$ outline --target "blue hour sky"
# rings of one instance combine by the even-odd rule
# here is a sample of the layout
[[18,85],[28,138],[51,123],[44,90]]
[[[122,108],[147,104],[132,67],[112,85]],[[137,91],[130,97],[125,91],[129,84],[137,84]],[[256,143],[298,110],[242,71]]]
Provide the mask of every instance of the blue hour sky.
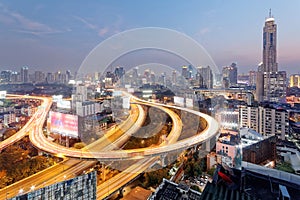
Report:
[[246,72],[250,70],[255,70],[262,57],[262,27],[271,7],[278,27],[278,57],[279,69],[286,70],[290,73],[300,73],[300,17],[299,13],[300,7],[300,1],[296,0],[285,1],[275,0],[254,0],[250,1],[230,0],[203,1],[197,0],[184,1],[174,0],[155,1],[135,0],[120,0],[60,1],[56,0],[48,1],[29,1],[3,0],[0,3],[0,70],[8,69],[19,70],[21,66],[26,65],[32,70],[41,70],[53,72],[59,70],[71,69],[73,71],[77,70],[85,57],[97,44],[114,34],[133,28],[150,27],[160,27],[172,29],[182,32],[199,42],[208,52],[220,68],[233,62],[237,62],[240,72]]

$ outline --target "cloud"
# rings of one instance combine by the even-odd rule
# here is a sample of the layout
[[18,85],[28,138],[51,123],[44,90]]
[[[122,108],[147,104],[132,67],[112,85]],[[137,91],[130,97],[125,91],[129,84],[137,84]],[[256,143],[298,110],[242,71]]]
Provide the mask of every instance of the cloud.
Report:
[[25,33],[35,35],[51,34],[65,32],[63,31],[57,30],[47,25],[34,20],[32,20],[17,12],[9,9],[4,5],[0,3],[0,22],[3,24],[10,26],[12,30],[14,30],[17,32]]
[[18,13],[14,12],[10,13],[10,15],[11,16],[26,30],[29,30],[37,32],[49,32],[54,31],[53,29],[46,25],[29,19]]
[[122,23],[122,18],[119,16],[118,15],[115,21],[116,22],[109,24],[110,28],[109,28],[106,26],[100,26],[96,24],[94,24],[89,21],[88,20],[78,16],[73,16],[73,18],[74,18],[82,23],[88,28],[94,31],[99,35],[97,36],[103,37],[109,34],[114,34],[119,32],[121,23]]
[[100,29],[98,33],[98,35],[102,37],[107,33],[108,33],[109,29],[106,27],[101,29]]
[[203,35],[208,33],[212,31],[211,30],[209,27],[204,27],[206,28],[202,28],[199,32],[200,35]]
[[13,23],[16,21],[14,20],[10,17],[6,15],[0,14],[0,23],[8,25],[14,24]]
[[95,25],[89,22],[83,18],[82,18],[78,16],[73,16],[74,18],[78,20],[84,24],[89,28],[93,30],[95,30],[99,28]]

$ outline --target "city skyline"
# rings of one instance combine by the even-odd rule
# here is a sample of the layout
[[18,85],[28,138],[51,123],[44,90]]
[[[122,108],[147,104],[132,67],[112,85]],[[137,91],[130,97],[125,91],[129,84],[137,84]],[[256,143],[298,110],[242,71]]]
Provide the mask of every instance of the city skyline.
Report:
[[262,61],[262,47],[261,30],[270,8],[278,26],[278,66],[280,70],[286,70],[288,74],[299,73],[297,66],[300,61],[297,57],[297,45],[300,41],[297,37],[300,31],[297,25],[297,9],[300,2],[293,1],[293,6],[279,1],[266,1],[262,2],[256,1],[247,4],[233,1],[228,2],[220,1],[202,3],[194,1],[185,4],[172,1],[144,3],[136,2],[127,6],[121,2],[113,2],[104,1],[100,2],[92,1],[84,6],[77,2],[73,3],[65,2],[54,3],[30,1],[30,3],[11,1],[3,1],[0,5],[0,26],[2,30],[0,34],[3,39],[1,45],[0,66],[1,70],[9,69],[18,70],[25,65],[34,70],[53,71],[70,69],[76,71],[87,54],[98,44],[112,35],[132,28],[149,27],[162,27],[176,30],[189,36],[201,44],[213,58],[219,69],[236,61],[240,73],[258,69],[257,65]]

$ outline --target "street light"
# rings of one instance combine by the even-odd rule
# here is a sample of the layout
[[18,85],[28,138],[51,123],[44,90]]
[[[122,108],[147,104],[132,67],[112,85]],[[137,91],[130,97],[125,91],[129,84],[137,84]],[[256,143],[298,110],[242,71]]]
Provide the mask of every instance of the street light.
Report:
[[34,191],[35,187],[33,184],[30,189],[32,191]]
[[19,194],[23,194],[24,190],[24,189],[21,188],[19,191]]

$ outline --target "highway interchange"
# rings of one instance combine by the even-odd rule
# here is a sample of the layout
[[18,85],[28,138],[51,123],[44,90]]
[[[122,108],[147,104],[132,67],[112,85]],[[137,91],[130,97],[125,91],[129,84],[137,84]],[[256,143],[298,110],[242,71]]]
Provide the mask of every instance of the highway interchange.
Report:
[[[97,198],[101,199],[107,196],[137,176],[159,160],[159,155],[164,155],[170,152],[180,151],[204,142],[212,137],[217,133],[219,126],[217,122],[211,117],[205,114],[185,108],[144,101],[131,95],[132,107],[131,112],[128,118],[116,128],[110,130],[100,139],[83,149],[79,150],[63,147],[47,139],[43,132],[43,125],[46,119],[52,103],[52,98],[27,96],[24,98],[32,98],[42,100],[42,104],[38,110],[21,130],[12,137],[0,143],[1,150],[19,140],[28,134],[31,141],[37,148],[43,151],[64,157],[68,157],[62,163],[58,164],[51,169],[46,169],[45,171],[23,180],[1,190],[0,191],[0,199],[15,196],[17,191],[26,185],[26,188],[36,189],[60,181],[74,177],[79,172],[92,166],[96,163],[95,159],[102,161],[125,160],[133,159],[137,161],[127,169],[98,186],[97,191]],[[172,128],[166,140],[162,142],[159,146],[139,149],[123,150],[119,148],[141,127],[144,122],[146,114],[140,105],[152,106],[162,110],[168,114],[172,120]],[[181,133],[182,127],[182,122],[179,116],[170,109],[172,108],[187,111],[203,118],[207,121],[207,128],[201,133],[189,138],[177,141]],[[91,161],[74,159],[72,158],[89,159]],[[10,98],[17,98],[21,96],[15,95]]]

